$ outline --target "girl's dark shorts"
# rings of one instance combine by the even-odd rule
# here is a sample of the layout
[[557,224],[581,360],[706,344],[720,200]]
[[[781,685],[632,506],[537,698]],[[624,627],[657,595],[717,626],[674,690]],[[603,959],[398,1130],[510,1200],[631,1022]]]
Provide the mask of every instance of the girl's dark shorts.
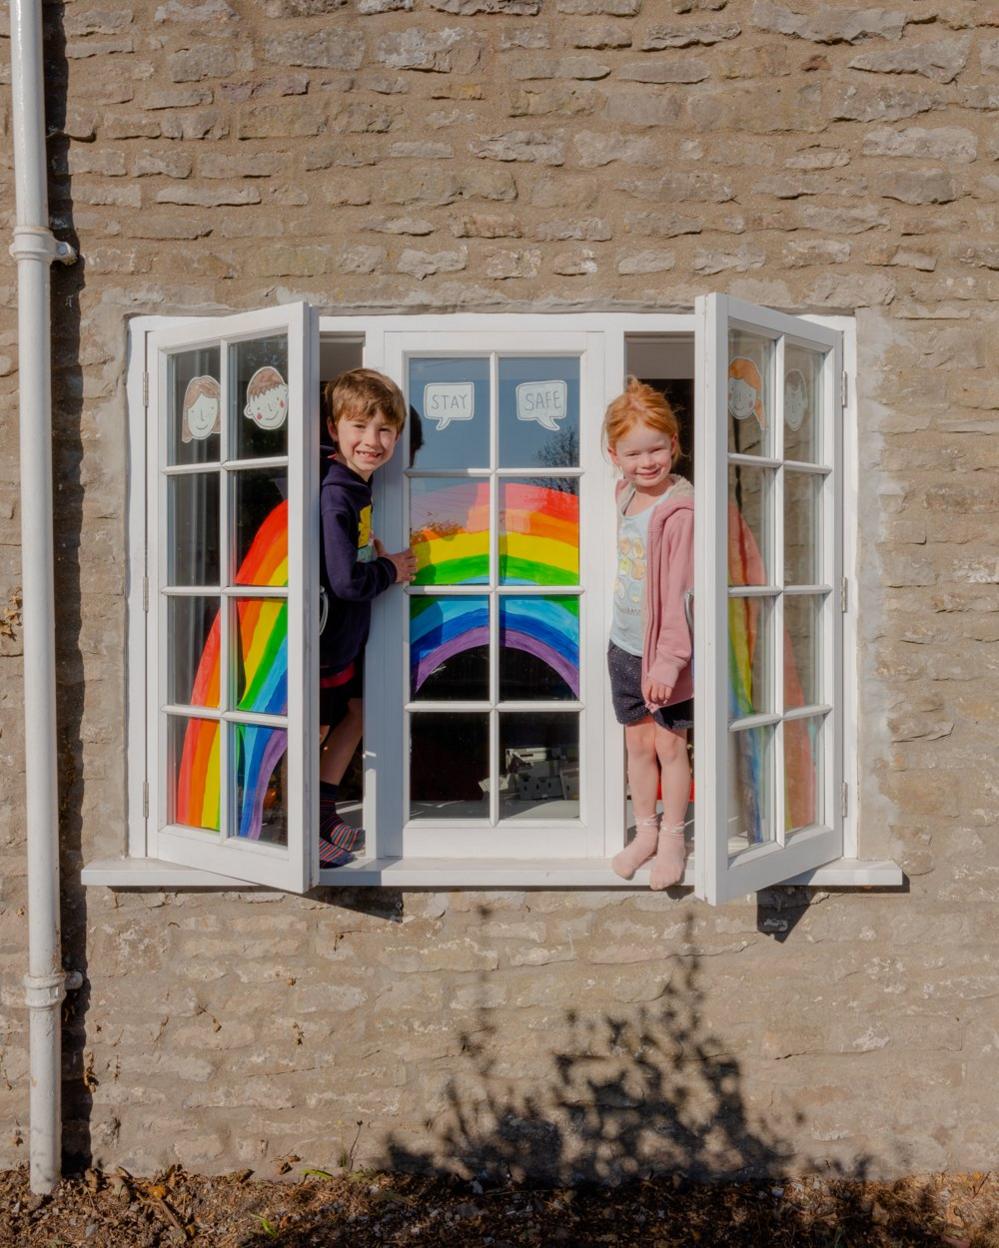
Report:
[[687,730],[694,726],[694,707],[693,698],[649,712],[641,693],[641,657],[630,654],[610,641],[608,649],[608,668],[610,677],[613,707],[618,722],[624,726],[635,724],[650,716],[661,727],[676,731]]

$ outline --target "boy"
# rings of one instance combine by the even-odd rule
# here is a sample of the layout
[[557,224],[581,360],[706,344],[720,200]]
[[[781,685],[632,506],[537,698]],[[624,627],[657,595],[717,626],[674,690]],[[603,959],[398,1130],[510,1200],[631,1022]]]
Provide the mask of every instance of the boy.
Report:
[[370,627],[371,601],[395,582],[409,582],[416,568],[411,549],[389,555],[372,533],[372,496],[369,482],[373,472],[391,459],[406,418],[404,398],[395,383],[375,370],[360,368],[348,371],[323,388],[327,430],[336,445],[321,486],[322,557],[321,562],[321,591],[325,599],[320,652],[320,867],[335,867],[349,861],[364,832],[345,823],[337,813],[336,803],[339,784],[363,735],[363,654]]

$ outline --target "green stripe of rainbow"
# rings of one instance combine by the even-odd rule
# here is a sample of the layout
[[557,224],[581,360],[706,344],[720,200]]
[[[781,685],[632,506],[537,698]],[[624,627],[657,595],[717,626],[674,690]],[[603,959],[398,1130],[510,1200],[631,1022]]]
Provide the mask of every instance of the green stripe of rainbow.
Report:
[[[578,496],[534,482],[504,480],[500,482],[499,578],[501,582],[552,586],[578,584],[579,574],[579,509]],[[411,494],[411,541],[418,565],[413,584],[481,584],[489,581],[489,484],[485,481],[442,482],[423,478]]]

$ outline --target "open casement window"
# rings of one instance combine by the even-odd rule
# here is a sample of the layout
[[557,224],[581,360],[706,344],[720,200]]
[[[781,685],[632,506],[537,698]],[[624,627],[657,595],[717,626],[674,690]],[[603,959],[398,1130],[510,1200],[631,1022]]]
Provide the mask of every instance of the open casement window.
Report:
[[318,465],[314,448],[318,425],[314,356],[317,339],[313,313],[304,303],[167,328],[149,335],[148,545],[149,609],[147,748],[150,857],[298,892],[312,885],[316,794],[315,701],[319,674],[315,657]]
[[[221,318],[139,319],[131,326],[129,563],[129,857],[87,863],[85,884],[219,887],[241,880],[300,892],[314,884],[416,887],[647,887],[647,867],[628,885],[609,868],[629,823],[622,731],[613,713],[605,658],[618,560],[613,471],[601,447],[602,413],[633,373],[677,403],[695,480],[694,725],[694,847],[686,879],[712,904],[790,879],[826,885],[899,884],[897,866],[857,859],[853,819],[844,819],[844,711],[852,718],[852,669],[844,682],[842,569],[844,472],[842,337],[853,351],[850,323],[822,324],[710,295],[690,314],[618,313],[320,317],[301,303]],[[373,476],[375,531],[390,551],[414,545],[418,575],[375,600],[366,655],[362,768],[353,771],[349,816],[367,830],[355,859],[335,871],[318,869],[318,785],[320,384],[361,363],[394,377],[410,405],[406,433],[393,458]]]
[[698,355],[695,448],[696,537],[695,626],[696,893],[714,904],[758,890],[842,856],[842,509],[841,334],[802,319],[768,311],[728,297],[713,294],[697,302]]
[[412,858],[599,859],[606,857],[603,678],[604,623],[600,606],[607,571],[599,515],[611,487],[598,442],[604,397],[604,334],[591,332],[512,332],[499,327],[485,332],[385,332],[381,346],[383,366],[404,390],[410,414],[403,444],[376,484],[379,529],[415,551],[419,570],[371,640],[369,663],[377,655],[380,695],[393,710],[367,720],[366,752],[379,763],[374,777],[377,852]]

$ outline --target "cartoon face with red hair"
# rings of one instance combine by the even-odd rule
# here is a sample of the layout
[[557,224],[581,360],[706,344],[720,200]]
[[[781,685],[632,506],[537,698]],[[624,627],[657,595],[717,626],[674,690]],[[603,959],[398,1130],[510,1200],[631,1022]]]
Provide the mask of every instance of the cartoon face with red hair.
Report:
[[278,370],[270,366],[264,366],[256,371],[251,377],[247,386],[244,415],[264,430],[274,430],[280,428],[285,422],[288,412],[288,387]]
[[728,410],[730,415],[737,420],[745,420],[755,415],[761,429],[765,428],[765,414],[763,404],[763,381],[758,367],[753,361],[743,357],[736,357],[731,360],[728,371]]

